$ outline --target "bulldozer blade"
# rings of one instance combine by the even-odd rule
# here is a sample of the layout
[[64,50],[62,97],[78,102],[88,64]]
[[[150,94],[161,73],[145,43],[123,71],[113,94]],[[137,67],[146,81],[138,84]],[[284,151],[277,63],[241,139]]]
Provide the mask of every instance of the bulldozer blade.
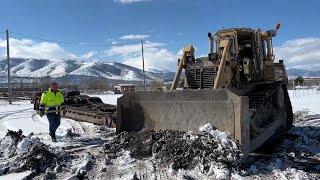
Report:
[[228,90],[201,89],[195,90],[191,90],[160,92],[162,91],[154,91],[136,92],[128,93],[119,98],[117,102],[117,113],[116,132],[119,133],[125,131],[156,130],[189,130],[198,131],[199,127],[205,124],[210,123],[217,129],[231,133],[239,142],[245,151],[250,151],[249,109],[249,101],[247,96],[239,96]]

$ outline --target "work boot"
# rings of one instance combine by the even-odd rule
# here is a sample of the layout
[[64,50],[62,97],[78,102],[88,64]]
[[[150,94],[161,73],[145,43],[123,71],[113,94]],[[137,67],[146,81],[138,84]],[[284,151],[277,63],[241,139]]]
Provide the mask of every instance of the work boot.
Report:
[[53,142],[57,142],[57,141],[55,137],[51,137],[51,141]]
[[53,142],[57,142],[55,135],[52,135],[51,138],[52,143]]

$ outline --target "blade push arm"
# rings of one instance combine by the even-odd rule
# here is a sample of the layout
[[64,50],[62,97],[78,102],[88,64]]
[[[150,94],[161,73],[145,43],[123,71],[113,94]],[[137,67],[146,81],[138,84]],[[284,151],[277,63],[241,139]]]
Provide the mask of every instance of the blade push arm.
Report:
[[184,63],[185,65],[185,60],[188,55],[193,55],[195,50],[193,46],[185,46],[183,50],[183,55],[178,65],[178,67],[177,71],[175,75],[175,77],[170,90],[176,90],[177,87],[180,79],[181,74],[183,67]]
[[222,74],[225,68],[227,56],[228,51],[229,53],[230,45],[230,40],[226,39],[226,40],[221,41],[219,47],[223,47],[223,51],[221,60],[219,66],[218,73],[217,71],[217,76],[215,80],[214,87],[214,89],[218,89],[222,86],[221,85]]

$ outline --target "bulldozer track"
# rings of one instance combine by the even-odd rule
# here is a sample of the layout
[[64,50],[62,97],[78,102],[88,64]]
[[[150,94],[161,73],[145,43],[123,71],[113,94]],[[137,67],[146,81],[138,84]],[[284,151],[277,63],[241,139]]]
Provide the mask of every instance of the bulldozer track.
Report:
[[269,84],[265,84],[261,86],[258,87],[257,91],[256,91],[253,93],[249,94],[249,109],[253,111],[254,110],[261,110],[268,99],[272,97],[272,95],[278,91],[282,86],[283,82],[277,82],[275,83]]
[[95,123],[93,124],[105,125],[110,126],[108,127],[114,126],[114,122],[112,120],[114,116],[115,118],[116,112],[113,110],[115,110],[115,106],[109,107],[110,106],[104,107],[102,106],[104,105],[95,105],[99,107],[88,107],[84,106],[82,107],[68,106],[66,107],[67,111],[67,113],[66,117],[77,121],[88,122]]
[[[289,130],[292,125],[292,121],[293,117],[291,103],[289,99],[289,98],[286,86],[283,81],[278,81],[280,82],[275,81],[274,83],[267,84],[263,84],[257,87],[254,92],[248,95],[249,99],[249,110],[251,115],[251,119],[250,123],[253,131],[251,132],[254,134],[258,133],[259,135],[260,128],[262,128],[270,126],[273,122],[268,120],[264,119],[264,114],[269,114],[268,107],[269,106],[271,105],[273,109],[277,109],[277,108],[273,99],[276,92],[277,93],[282,87],[283,91],[283,96],[284,100],[283,109],[280,111],[286,111],[288,115],[287,120],[287,125]],[[264,125],[257,125],[255,121],[257,120],[257,117],[259,121],[264,121]]]

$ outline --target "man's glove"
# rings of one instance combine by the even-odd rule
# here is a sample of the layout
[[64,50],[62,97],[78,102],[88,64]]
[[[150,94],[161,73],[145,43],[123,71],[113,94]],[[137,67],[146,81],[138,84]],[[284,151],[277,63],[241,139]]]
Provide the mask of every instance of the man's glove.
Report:
[[62,111],[62,115],[65,116],[66,114],[66,110],[64,108]]
[[44,113],[44,111],[40,110],[39,113],[40,117],[43,117]]

